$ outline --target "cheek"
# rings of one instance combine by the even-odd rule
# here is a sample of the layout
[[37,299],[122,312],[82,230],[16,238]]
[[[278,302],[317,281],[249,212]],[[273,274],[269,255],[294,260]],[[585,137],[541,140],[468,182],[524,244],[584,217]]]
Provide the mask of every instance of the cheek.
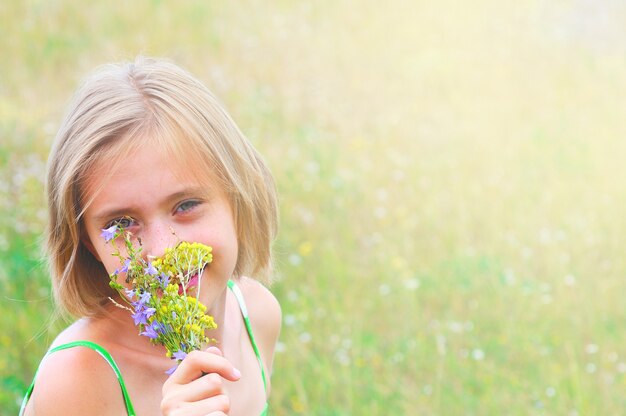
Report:
[[218,263],[222,264],[226,267],[230,267],[234,269],[238,254],[238,243],[236,234],[229,232],[214,239],[212,244],[210,243],[213,249],[214,260]]
[[104,266],[108,274],[112,274],[115,270],[120,268],[122,264],[118,257],[113,255],[116,250],[120,250],[119,251],[124,258],[126,256],[125,249],[122,242],[117,241],[106,244],[99,242],[93,246],[94,251],[95,251],[94,255]]
[[205,240],[207,245],[211,246],[213,250],[214,265],[220,269],[220,273],[224,273],[230,276],[233,272],[237,262],[238,252],[238,242],[236,232],[232,223],[232,221],[226,220],[221,223],[219,227],[215,225],[212,229],[214,232]]

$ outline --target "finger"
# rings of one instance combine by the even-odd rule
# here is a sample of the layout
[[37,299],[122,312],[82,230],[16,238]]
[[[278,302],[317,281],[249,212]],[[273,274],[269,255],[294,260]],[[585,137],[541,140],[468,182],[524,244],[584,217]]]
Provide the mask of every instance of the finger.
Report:
[[209,373],[183,386],[180,385],[173,389],[168,389],[166,398],[168,402],[194,402],[202,400],[225,393],[222,377],[216,373]]
[[206,351],[210,353],[217,354],[215,355],[223,356],[223,354],[222,352],[219,348],[215,346],[210,346]]
[[185,403],[172,412],[164,413],[170,416],[207,415],[217,415],[228,414],[230,407],[230,399],[224,394],[215,396],[199,401]]
[[186,384],[200,377],[204,374],[212,373],[216,373],[228,380],[232,381],[236,381],[241,377],[241,373],[225,358],[216,354],[205,351],[192,351],[180,364],[176,370],[168,380],[170,383],[181,384]]

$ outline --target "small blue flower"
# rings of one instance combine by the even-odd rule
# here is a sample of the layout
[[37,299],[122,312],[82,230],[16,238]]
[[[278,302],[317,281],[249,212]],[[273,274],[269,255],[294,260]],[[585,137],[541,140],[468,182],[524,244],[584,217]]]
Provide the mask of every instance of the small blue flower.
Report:
[[136,326],[140,324],[145,324],[147,323],[145,315],[144,316],[143,311],[136,311],[135,313],[131,315],[134,321],[134,323]]
[[154,308],[146,308],[144,311],[144,313],[146,317],[146,319],[150,318],[152,316],[156,313],[156,309]]
[[140,309],[136,309],[135,313],[132,316],[135,325],[143,324],[146,325],[147,323],[147,319],[151,317],[156,312],[156,308],[145,308],[145,307]]
[[131,261],[130,259],[127,259],[124,264],[122,268],[121,267],[120,272],[127,273],[130,265]]
[[143,292],[139,297],[139,301],[141,304],[145,304],[149,301],[151,297],[151,293],[146,291],[147,292]]
[[117,232],[118,228],[117,224],[115,224],[108,228],[104,229],[102,229],[102,233],[99,235],[104,238],[106,242],[108,242],[114,238],[116,237]]
[[163,289],[164,289],[168,286],[169,282],[169,276],[166,274],[162,272],[157,278],[159,281]]
[[174,373],[174,372],[178,367],[178,363],[172,367],[165,372],[168,376]]
[[156,322],[153,323],[153,324],[146,327],[144,333],[143,331],[140,335],[146,336],[151,339],[155,339],[158,338],[158,334],[155,327]]
[[174,358],[179,361],[181,361],[186,358],[187,354],[187,353],[181,350],[177,351],[178,352],[173,353],[173,358]]
[[157,269],[152,265],[152,262],[149,262],[148,265],[149,266],[145,269],[144,270],[146,274],[153,276],[157,275],[158,273]]
[[171,368],[166,371],[166,375],[170,375],[178,368],[179,362],[183,360],[187,355],[187,353],[181,350],[177,351],[178,352],[173,353],[172,359],[176,359],[177,360],[177,364]]
[[152,324],[153,327],[155,331],[159,334],[163,334],[167,332],[166,329],[165,325],[155,320]]

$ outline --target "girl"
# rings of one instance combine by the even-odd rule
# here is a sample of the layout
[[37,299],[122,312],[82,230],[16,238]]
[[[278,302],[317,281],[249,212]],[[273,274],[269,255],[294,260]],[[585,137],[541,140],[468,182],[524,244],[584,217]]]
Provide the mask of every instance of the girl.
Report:
[[[245,415],[266,414],[274,349],[280,331],[281,313],[277,300],[261,283],[244,275],[266,276],[271,266],[270,245],[276,233],[277,211],[274,181],[264,162],[219,103],[199,81],[177,66],[161,60],[138,58],[134,63],[106,66],[80,87],[53,145],[48,163],[47,190],[49,209],[47,246],[55,298],[60,308],[79,319],[58,336],[42,363],[22,407],[21,414],[32,415]],[[199,298],[218,325],[208,336],[218,341],[216,346],[189,354],[169,378],[165,373],[174,363],[165,356],[165,347],[151,345],[148,338],[139,335],[130,313],[113,305],[117,293],[108,286],[109,274],[121,266],[112,254],[115,247],[99,235],[113,224],[130,232],[145,256],[159,256],[179,241],[200,242],[213,248],[213,262],[203,271]]]

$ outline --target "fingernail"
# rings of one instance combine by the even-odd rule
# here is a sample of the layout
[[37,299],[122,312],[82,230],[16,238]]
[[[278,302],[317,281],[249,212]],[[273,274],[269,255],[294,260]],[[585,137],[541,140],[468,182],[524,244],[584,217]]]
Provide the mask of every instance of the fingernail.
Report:
[[212,353],[220,355],[222,355],[222,353],[220,349],[214,346],[210,346],[206,351]]
[[237,368],[233,368],[233,376],[238,379],[241,377],[241,373]]

